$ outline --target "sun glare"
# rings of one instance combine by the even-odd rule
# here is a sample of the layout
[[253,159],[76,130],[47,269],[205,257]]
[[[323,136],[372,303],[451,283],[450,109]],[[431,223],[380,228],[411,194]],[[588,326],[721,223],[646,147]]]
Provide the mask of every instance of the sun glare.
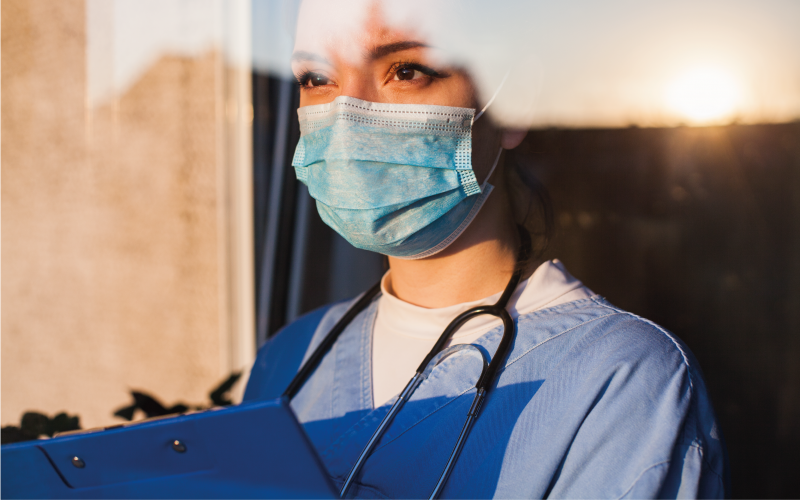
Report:
[[737,110],[740,98],[740,90],[734,77],[724,71],[708,68],[703,68],[688,72],[673,81],[667,91],[667,101],[670,108],[684,119],[693,124],[700,125],[723,122],[732,118]]

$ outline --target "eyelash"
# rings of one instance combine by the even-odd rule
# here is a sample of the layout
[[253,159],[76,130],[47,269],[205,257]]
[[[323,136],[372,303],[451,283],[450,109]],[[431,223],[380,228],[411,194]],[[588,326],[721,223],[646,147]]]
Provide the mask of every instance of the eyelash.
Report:
[[317,75],[318,73],[308,70],[304,70],[303,72],[295,76],[296,81],[297,85],[301,87],[301,88],[306,86],[313,75]]
[[413,62],[408,61],[406,62],[398,62],[392,65],[390,72],[392,78],[402,69],[407,69],[419,71],[425,75],[435,79],[446,78],[448,74],[439,72],[429,67]]
[[[389,73],[392,79],[401,69],[406,69],[418,71],[429,77],[436,79],[446,78],[450,74],[439,72],[429,67],[413,62],[403,62],[401,61],[393,64],[390,68]],[[295,76],[296,82],[301,89],[308,88],[308,84],[312,76],[319,75],[321,74],[308,70],[306,70]]]

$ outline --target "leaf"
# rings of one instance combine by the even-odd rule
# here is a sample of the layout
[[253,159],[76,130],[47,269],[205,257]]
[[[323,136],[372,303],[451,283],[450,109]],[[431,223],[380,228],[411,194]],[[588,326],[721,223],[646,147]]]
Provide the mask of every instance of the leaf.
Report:
[[27,412],[22,415],[20,428],[22,432],[35,438],[39,436],[47,433],[50,420],[46,415],[36,412]]
[[184,413],[189,409],[188,406],[187,406],[183,404],[179,403],[166,410],[166,414],[177,414]]
[[133,420],[136,409],[138,409],[138,405],[139,404],[135,403],[132,405],[120,408],[115,411],[113,415],[125,419],[129,421]]
[[37,439],[38,436],[31,436],[22,431],[21,427],[13,426],[5,426],[0,429],[0,444],[7,444],[32,440]]
[[226,395],[241,376],[241,372],[234,372],[224,381],[208,395],[215,406],[227,406],[232,404],[232,402]]
[[167,410],[160,402],[150,395],[136,391],[130,391],[135,400],[137,406],[149,417],[163,416],[163,415],[167,414]]
[[50,419],[46,434],[52,437],[55,433],[71,431],[80,429],[79,418],[78,416],[69,416],[63,412]]

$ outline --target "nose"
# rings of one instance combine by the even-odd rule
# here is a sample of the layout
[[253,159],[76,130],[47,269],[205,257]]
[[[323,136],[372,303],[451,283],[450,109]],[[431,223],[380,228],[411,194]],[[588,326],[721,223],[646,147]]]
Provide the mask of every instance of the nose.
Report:
[[381,97],[380,86],[383,82],[374,77],[372,68],[364,67],[355,67],[343,73],[343,77],[340,86],[340,95],[359,99],[372,102],[382,102]]

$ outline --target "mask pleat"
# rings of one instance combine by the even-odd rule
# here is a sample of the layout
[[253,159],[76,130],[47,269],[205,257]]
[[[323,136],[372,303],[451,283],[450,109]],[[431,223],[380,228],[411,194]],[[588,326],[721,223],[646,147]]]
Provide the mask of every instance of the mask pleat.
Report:
[[292,162],[299,180],[307,185],[323,220],[355,246],[389,255],[411,257],[431,251],[447,239],[452,241],[454,232],[461,231],[478,198],[483,199],[472,168],[472,150],[471,127],[475,110],[442,106],[372,103],[349,97],[339,97],[330,103],[298,109],[301,137]]

